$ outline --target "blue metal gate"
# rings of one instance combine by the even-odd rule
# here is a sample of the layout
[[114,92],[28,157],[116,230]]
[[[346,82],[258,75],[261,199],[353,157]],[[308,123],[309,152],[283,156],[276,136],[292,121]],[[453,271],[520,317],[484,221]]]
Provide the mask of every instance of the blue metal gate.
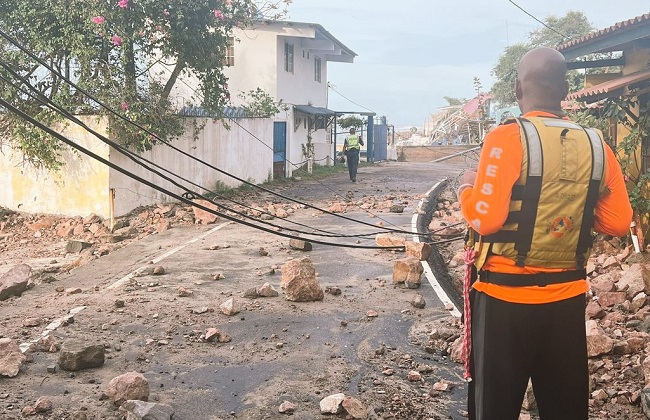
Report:
[[379,118],[375,118],[373,127],[374,131],[373,142],[374,140],[373,156],[374,154],[374,161],[383,161],[387,160],[388,129],[385,116]]
[[286,122],[274,122],[273,143],[273,179],[285,178],[286,174]]

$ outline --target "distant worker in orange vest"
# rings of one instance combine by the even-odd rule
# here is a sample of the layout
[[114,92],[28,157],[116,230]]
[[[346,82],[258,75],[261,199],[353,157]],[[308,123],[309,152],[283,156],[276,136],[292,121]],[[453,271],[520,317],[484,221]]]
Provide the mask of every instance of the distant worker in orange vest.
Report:
[[360,147],[364,145],[364,143],[361,136],[356,135],[356,131],[355,128],[349,128],[349,136],[346,137],[342,151],[347,157],[348,168],[350,180],[353,182],[356,182],[356,178],[360,152]]
[[585,267],[592,244],[592,231],[619,237],[627,234],[632,218],[632,210],[621,169],[614,154],[596,130],[573,123],[562,113],[561,102],[568,93],[566,60],[558,51],[548,48],[537,48],[528,52],[520,61],[515,88],[517,100],[523,114],[521,118],[507,120],[486,136],[477,169],[463,174],[458,192],[462,213],[471,228],[466,259],[472,261],[478,277],[471,287],[469,308],[464,312],[470,381],[468,396],[469,418],[477,420],[518,420],[527,384],[531,380],[541,420],[588,420],[589,383],[585,323],[586,293],[589,289]]

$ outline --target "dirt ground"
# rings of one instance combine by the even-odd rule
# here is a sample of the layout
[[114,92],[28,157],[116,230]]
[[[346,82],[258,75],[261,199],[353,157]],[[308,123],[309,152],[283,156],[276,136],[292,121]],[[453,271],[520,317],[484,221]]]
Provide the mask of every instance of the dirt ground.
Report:
[[[124,416],[104,394],[110,379],[130,371],[141,372],[150,383],[150,401],[173,407],[176,419],[271,419],[287,417],[278,408],[286,400],[296,405],[292,419],[332,418],[320,414],[319,401],[338,392],[360,400],[369,418],[419,419],[464,419],[465,386],[460,365],[449,360],[446,343],[442,351],[430,344],[432,331],[438,340],[451,343],[458,335],[457,323],[426,284],[416,291],[392,285],[392,261],[404,256],[393,252],[316,245],[309,253],[289,248],[288,240],[221,219],[210,225],[196,225],[191,208],[176,204],[141,209],[118,221],[123,227],[107,233],[105,221],[2,212],[0,231],[0,274],[23,261],[33,268],[33,285],[20,296],[0,302],[0,335],[21,344],[36,343],[47,334],[56,346],[32,353],[15,378],[0,378],[0,419],[19,419],[22,411],[44,396],[53,402],[53,409],[35,417],[51,419],[117,419]],[[361,169],[356,186],[349,183],[344,173],[322,182],[305,182],[297,189],[286,185],[279,188],[324,208],[342,203],[346,215],[373,225],[383,224],[409,230],[415,207],[432,184],[450,169],[440,167],[419,180],[410,179],[423,170],[396,163]],[[333,232],[364,233],[368,228],[263,194],[247,193],[238,199],[253,207],[287,212],[287,219]],[[298,303],[286,300],[280,287],[281,267],[289,258],[311,257],[326,295],[322,301]],[[104,345],[107,357],[102,367],[71,372],[56,367],[61,345],[71,339]],[[279,298],[243,298],[245,292],[269,282],[279,293]],[[217,328],[231,337],[229,343],[207,342],[204,335],[209,328]],[[232,317],[220,313],[220,305],[233,296],[241,311]],[[66,245],[73,239],[93,244],[79,253],[66,251]],[[374,245],[374,237],[337,239],[348,244]],[[418,293],[428,304],[420,310],[410,303]],[[388,208],[395,203],[404,207],[404,213],[391,213]],[[52,321],[66,319],[58,328],[50,330]],[[153,275],[154,267],[164,268],[164,274]],[[74,233],[62,238],[65,229]],[[332,417],[346,418],[346,412]]]
[[[318,403],[327,396],[342,393],[360,401],[369,419],[464,419],[466,386],[460,364],[451,360],[452,345],[461,335],[459,320],[451,316],[425,280],[418,290],[392,285],[392,262],[404,254],[384,251],[317,245],[308,253],[290,248],[289,240],[221,219],[210,225],[197,225],[191,208],[184,205],[161,205],[140,209],[118,220],[119,228],[112,233],[105,230],[105,221],[14,213],[0,209],[0,275],[21,262],[33,267],[33,286],[21,296],[0,302],[0,335],[21,344],[37,343],[47,334],[56,346],[32,353],[15,378],[0,377],[0,419],[23,419],[21,412],[42,397],[49,398],[54,408],[34,417],[46,419],[121,419],[125,415],[104,395],[110,379],[130,371],[141,372],[150,383],[149,401],[172,406],[175,420],[229,419],[279,419],[289,416],[278,411],[285,400],[295,404],[291,419],[353,418],[346,413],[322,416]],[[390,162],[361,169],[358,182],[352,185],[342,173],[321,181],[304,181],[277,186],[277,190],[324,208],[342,210],[346,216],[372,224],[411,230],[412,218],[423,195],[438,179],[453,178],[466,164],[439,165]],[[643,419],[640,398],[644,380],[641,365],[644,354],[620,355],[612,354],[590,360],[593,390],[590,419]],[[369,232],[369,228],[266,194],[247,192],[236,198],[248,206],[237,209],[260,216],[259,209],[277,214],[269,221],[287,226],[289,220],[328,231],[350,234]],[[298,303],[286,300],[280,286],[281,268],[287,260],[307,256],[312,260],[325,295],[323,301]],[[72,339],[104,345],[107,357],[102,367],[71,372],[56,367],[61,344]],[[634,315],[611,311],[611,335],[627,337]],[[452,274],[457,280],[463,268],[453,261],[463,245],[455,241],[440,248]],[[245,292],[266,283],[275,287],[279,297],[245,299]],[[596,247],[599,254],[617,255],[626,244],[603,241]],[[220,312],[220,305],[233,296],[241,310],[231,317]],[[231,338],[226,342],[206,341],[205,333],[216,327]],[[374,245],[373,237],[332,239],[343,244]],[[65,249],[70,240],[80,240],[92,245],[78,253]],[[450,222],[458,218],[457,210],[441,208],[438,219]],[[427,304],[420,310],[411,303],[420,294]],[[536,419],[535,410],[522,412],[521,419]],[[403,206],[403,213],[390,212],[391,205]],[[454,197],[452,187],[442,194],[449,200]],[[50,328],[56,320],[64,320],[58,328]],[[154,276],[155,266],[165,272]]]

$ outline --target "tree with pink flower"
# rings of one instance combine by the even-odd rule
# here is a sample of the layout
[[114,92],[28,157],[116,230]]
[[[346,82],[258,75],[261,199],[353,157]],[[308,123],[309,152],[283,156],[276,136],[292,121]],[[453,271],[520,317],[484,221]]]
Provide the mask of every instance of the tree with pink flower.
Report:
[[[48,7],[34,7],[33,0],[1,0],[0,5],[0,27],[21,41],[43,61],[51,64],[53,70],[44,68],[17,48],[0,49],[0,59],[28,79],[38,71],[40,93],[71,112],[110,114],[89,98],[57,76],[53,69],[71,79],[95,98],[118,112],[126,113],[161,138],[172,138],[180,134],[183,127],[168,97],[183,72],[190,71],[199,79],[201,88],[196,97],[203,97],[202,107],[219,111],[228,101],[227,81],[221,70],[223,53],[234,28],[246,26],[261,15],[273,19],[285,10],[282,6],[288,4],[290,0],[190,0],[48,0]],[[27,123],[8,114],[0,114],[0,137],[17,139],[11,146],[21,151],[27,161],[53,169],[59,168],[58,151],[61,146],[59,141],[43,141],[48,136],[25,128]],[[0,81],[0,96],[32,115],[38,115],[48,125],[64,119],[19,90]],[[136,150],[149,149],[157,139],[119,119],[111,117],[110,130],[115,138]],[[171,64],[171,70],[164,79],[148,77],[148,70],[157,58]]]

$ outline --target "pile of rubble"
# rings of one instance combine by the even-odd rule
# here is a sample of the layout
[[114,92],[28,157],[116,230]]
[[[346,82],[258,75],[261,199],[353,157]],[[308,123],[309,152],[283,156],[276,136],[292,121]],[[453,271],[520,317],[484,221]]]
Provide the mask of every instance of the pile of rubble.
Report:
[[[92,214],[85,217],[69,217],[49,215],[21,213],[0,207],[0,251],[3,255],[3,263],[12,266],[25,260],[43,258],[43,266],[31,266],[37,274],[46,276],[62,271],[66,271],[84,264],[93,259],[98,258],[152,234],[161,233],[175,226],[195,224],[213,224],[222,219],[213,213],[191,206],[180,204],[159,204],[154,206],[139,208],[124,216],[111,220]],[[253,203],[249,205],[212,202],[205,200],[195,200],[201,205],[235,218],[254,217],[264,220],[283,219],[304,206],[297,204],[276,203],[268,201],[263,203]]]
[[[650,418],[650,257],[647,252],[633,253],[633,246],[618,238],[601,236],[597,238],[586,268],[591,286],[587,299],[586,321],[590,379],[590,419],[629,419]],[[440,199],[429,228],[435,240],[461,236],[465,230],[458,201],[454,201],[453,193],[448,192]],[[445,321],[434,327],[425,350],[449,356],[460,363],[461,327],[458,322]],[[463,243],[459,240],[439,247],[445,258],[457,288],[461,287],[465,271]],[[534,409],[534,400],[527,401],[524,408]]]

